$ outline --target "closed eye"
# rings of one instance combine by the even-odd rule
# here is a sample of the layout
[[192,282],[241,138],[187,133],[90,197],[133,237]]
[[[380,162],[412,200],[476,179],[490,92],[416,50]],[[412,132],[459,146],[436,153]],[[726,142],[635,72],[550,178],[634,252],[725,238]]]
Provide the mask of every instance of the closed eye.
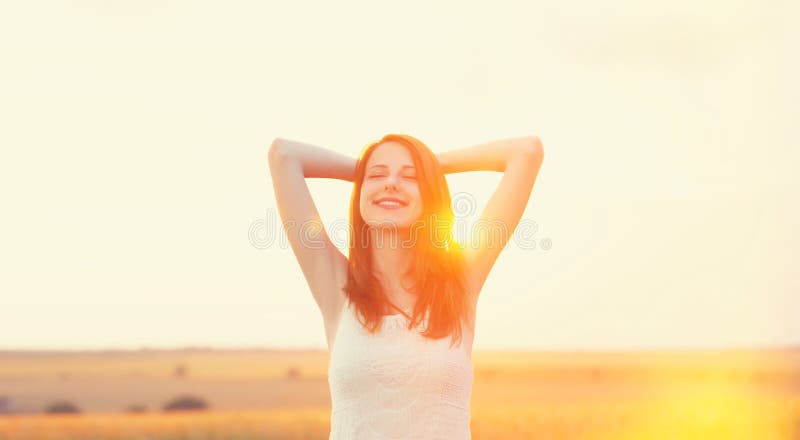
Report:
[[[386,177],[386,175],[384,174],[374,174],[367,177],[372,178]],[[403,176],[403,178],[404,178],[412,180],[417,180],[416,176],[412,175],[407,175],[409,176]]]

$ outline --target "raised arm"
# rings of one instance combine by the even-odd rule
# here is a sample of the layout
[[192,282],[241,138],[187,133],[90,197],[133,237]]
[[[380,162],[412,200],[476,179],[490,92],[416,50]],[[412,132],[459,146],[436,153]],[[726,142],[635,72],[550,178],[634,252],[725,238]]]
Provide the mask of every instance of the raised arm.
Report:
[[464,250],[467,272],[475,301],[494,263],[516,228],[525,209],[544,157],[542,141],[536,135],[491,141],[460,149],[436,154],[443,167],[445,174],[472,171],[492,171],[505,172],[497,188],[484,209]]
[[303,272],[305,278],[325,320],[327,330],[331,318],[341,307],[345,295],[340,290],[346,280],[347,260],[344,254],[333,245],[326,232],[305,180],[306,177],[321,178],[328,178],[352,181],[356,163],[355,159],[318,146],[282,138],[276,138],[272,143],[268,154],[269,164],[278,210],[290,244]]

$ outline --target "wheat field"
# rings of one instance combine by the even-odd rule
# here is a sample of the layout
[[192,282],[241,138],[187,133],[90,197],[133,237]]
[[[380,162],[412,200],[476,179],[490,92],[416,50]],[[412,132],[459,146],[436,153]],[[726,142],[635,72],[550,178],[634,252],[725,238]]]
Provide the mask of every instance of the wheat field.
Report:
[[[328,439],[330,403],[326,379],[327,353],[320,351],[235,351],[189,350],[169,351],[70,353],[0,352],[0,440],[133,439],[209,439],[251,440],[258,439]],[[654,353],[525,353],[476,351],[473,356],[476,371],[472,400],[471,434],[476,439],[800,439],[800,357],[797,352]],[[172,397],[187,394],[199,396],[208,404],[205,409],[165,412],[163,407]],[[80,411],[72,414],[46,413],[47,405],[55,401],[71,401]]]

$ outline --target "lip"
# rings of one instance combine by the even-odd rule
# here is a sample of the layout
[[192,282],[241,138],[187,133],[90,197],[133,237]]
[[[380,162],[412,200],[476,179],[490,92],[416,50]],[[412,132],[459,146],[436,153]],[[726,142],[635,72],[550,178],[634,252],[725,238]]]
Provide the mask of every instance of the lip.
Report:
[[[402,208],[408,205],[408,202],[392,197],[383,197],[373,201],[373,204],[381,208],[386,209],[390,209],[390,210]],[[391,206],[393,207],[385,206],[381,206],[379,202],[388,201],[397,202],[399,206]]]

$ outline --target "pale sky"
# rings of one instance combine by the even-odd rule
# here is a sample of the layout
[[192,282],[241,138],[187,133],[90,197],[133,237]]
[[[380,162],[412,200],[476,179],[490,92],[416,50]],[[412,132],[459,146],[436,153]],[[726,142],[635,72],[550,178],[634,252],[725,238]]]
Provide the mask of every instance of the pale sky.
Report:
[[[797,133],[800,63],[796,55],[798,3],[789,1],[697,2],[496,2],[473,6],[460,2],[159,2],[16,2],[0,6],[0,129],[3,220],[0,229],[0,349],[81,349],[202,346],[326,348],[322,319],[289,246],[255,246],[247,236],[253,222],[277,222],[266,152],[273,137],[301,140],[355,156],[366,143],[391,132],[413,134],[438,152],[501,138],[535,134],[543,140],[546,156],[523,220],[537,225],[534,250],[510,244],[498,260],[479,298],[475,349],[689,349],[800,344],[800,280],[795,269],[800,245],[800,183]],[[308,180],[326,226],[346,220],[351,185],[342,181]],[[448,176],[452,192],[470,194],[482,210],[502,175],[482,171]]]

